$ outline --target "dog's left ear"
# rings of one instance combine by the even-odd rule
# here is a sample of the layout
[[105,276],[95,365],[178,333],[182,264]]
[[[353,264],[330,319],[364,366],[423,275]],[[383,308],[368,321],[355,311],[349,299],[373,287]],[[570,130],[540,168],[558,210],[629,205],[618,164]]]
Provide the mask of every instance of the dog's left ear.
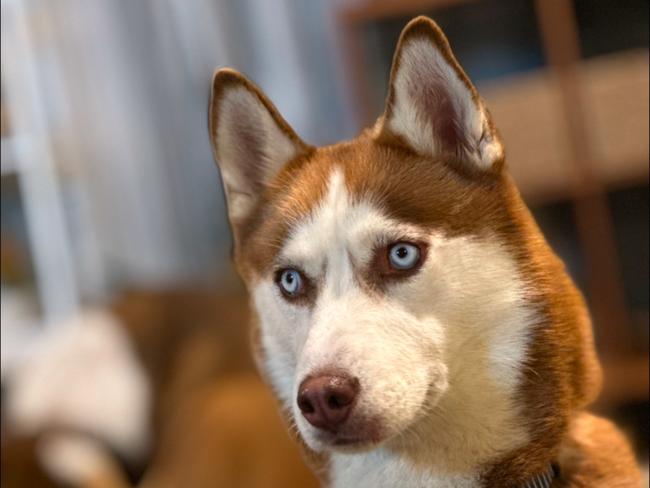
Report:
[[426,17],[418,17],[410,22],[401,34],[393,62],[385,111],[375,127],[374,134],[378,140],[389,140],[407,145],[417,153],[434,158],[449,156],[465,164],[480,170],[497,170],[501,168],[504,156],[503,148],[490,116],[476,90],[454,56],[446,38],[436,23]]
[[311,151],[311,147],[304,143],[282,117],[274,106],[258,87],[237,71],[225,68],[216,72],[214,76],[209,112],[209,128],[214,156],[220,169],[228,207],[229,216],[235,239],[239,240],[241,224],[245,223],[252,212],[259,197],[287,162]]

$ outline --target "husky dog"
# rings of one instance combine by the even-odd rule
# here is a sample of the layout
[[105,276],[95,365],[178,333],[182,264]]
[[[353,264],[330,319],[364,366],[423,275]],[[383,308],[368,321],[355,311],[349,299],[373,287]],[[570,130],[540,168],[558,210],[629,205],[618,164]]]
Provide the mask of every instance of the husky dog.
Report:
[[401,34],[394,59],[385,110],[374,125],[355,139],[326,147],[312,147],[300,139],[257,86],[232,69],[220,69],[214,77],[209,120],[214,156],[221,172],[234,239],[234,260],[251,296],[254,317],[253,340],[259,369],[274,391],[311,464],[327,487],[632,487],[640,484],[636,463],[626,440],[612,424],[583,410],[599,394],[601,378],[589,317],[582,297],[561,262],[546,243],[506,169],[504,150],[490,113],[455,58],[443,33],[433,21],[421,16],[410,22]]

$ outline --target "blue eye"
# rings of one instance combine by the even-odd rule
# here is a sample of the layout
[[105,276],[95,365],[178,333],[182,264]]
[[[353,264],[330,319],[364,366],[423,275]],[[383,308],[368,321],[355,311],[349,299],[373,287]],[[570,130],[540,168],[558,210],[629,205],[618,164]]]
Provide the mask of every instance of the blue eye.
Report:
[[303,290],[303,278],[299,271],[289,268],[283,270],[279,273],[278,282],[282,292],[289,297],[294,297],[300,294]]
[[398,270],[409,270],[416,266],[420,260],[420,249],[415,245],[403,242],[392,245],[389,249],[389,260],[392,267]]

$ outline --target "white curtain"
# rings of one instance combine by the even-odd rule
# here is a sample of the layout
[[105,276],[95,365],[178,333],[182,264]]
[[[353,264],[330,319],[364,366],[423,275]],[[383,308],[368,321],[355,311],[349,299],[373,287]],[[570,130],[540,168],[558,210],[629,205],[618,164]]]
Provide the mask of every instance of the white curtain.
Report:
[[33,0],[25,2],[38,56],[37,79],[44,101],[68,224],[75,270],[83,297],[99,296],[117,286],[162,286],[182,282],[214,279],[228,265],[230,241],[218,176],[212,160],[207,133],[207,102],[213,68],[229,65],[246,73],[265,90],[287,119],[307,141],[321,144],[352,135],[352,122],[343,101],[342,76],[334,47],[336,38],[332,4],[325,0],[306,2],[298,0],[187,1],[181,0]]

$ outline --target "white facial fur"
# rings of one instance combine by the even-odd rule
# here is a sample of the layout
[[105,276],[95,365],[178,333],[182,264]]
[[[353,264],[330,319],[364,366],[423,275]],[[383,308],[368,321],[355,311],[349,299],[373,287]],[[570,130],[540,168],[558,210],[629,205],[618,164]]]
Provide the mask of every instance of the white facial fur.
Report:
[[434,119],[441,116],[438,112],[439,106],[446,100],[450,100],[456,119],[455,123],[468,140],[468,144],[462,154],[465,159],[475,164],[481,169],[486,169],[503,156],[503,149],[500,142],[492,136],[488,127],[487,116],[480,100],[475,101],[470,91],[430,39],[421,38],[408,41],[401,52],[399,68],[394,79],[395,101],[392,116],[386,121],[391,131],[403,137],[419,153],[427,155],[436,155],[441,152],[440,141],[434,129]]
[[[292,412],[301,435],[313,450],[333,449],[319,440],[316,430],[301,416],[295,402],[298,386],[307,374],[333,365],[360,379],[361,391],[355,413],[380,420],[382,443],[369,453],[333,453],[334,486],[365,486],[360,481],[382,465],[391,475],[383,486],[394,486],[425,459],[428,467],[435,465],[464,486],[471,486],[473,467],[526,441],[527,433],[519,423],[514,393],[521,375],[528,333],[536,317],[525,301],[524,290],[513,259],[498,241],[467,237],[450,238],[437,233],[426,235],[422,229],[389,219],[373,201],[351,201],[341,172],[335,169],[330,178],[328,193],[310,216],[293,228],[279,256],[282,263],[298,265],[319,288],[314,307],[286,302],[270,275],[259,280],[251,290],[260,321],[264,368],[281,399]],[[359,284],[359,271],[369,264],[373,247],[379,242],[385,244],[406,238],[428,241],[430,248],[420,272],[405,281],[390,285],[383,295],[371,294]],[[413,486],[430,486],[415,480]]]

